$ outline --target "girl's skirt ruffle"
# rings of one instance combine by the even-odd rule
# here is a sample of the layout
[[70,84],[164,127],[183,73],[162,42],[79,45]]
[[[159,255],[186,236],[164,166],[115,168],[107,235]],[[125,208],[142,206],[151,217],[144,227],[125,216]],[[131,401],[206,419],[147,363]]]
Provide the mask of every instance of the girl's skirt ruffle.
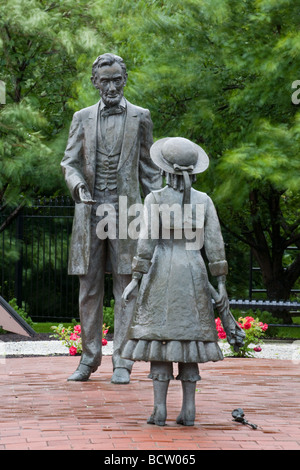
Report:
[[217,342],[187,341],[178,341],[172,340],[168,341],[146,340],[137,340],[131,339],[126,342],[120,357],[134,361],[140,361],[151,362],[155,361],[162,362],[202,363],[212,361],[214,362],[223,360],[223,354]]

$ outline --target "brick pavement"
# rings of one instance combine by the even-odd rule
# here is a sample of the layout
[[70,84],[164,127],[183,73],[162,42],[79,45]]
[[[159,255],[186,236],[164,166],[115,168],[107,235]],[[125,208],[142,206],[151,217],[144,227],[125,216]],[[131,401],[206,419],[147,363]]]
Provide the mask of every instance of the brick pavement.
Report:
[[[197,386],[196,402],[197,410],[195,425],[191,427],[183,427],[175,423],[181,404],[181,387],[178,381],[171,381],[168,396],[168,416],[165,428],[145,423],[152,410],[152,383],[147,377],[149,364],[135,362],[130,385],[117,385],[109,383],[112,371],[111,357],[105,355],[101,368],[85,383],[66,382],[66,378],[73,372],[78,363],[78,357],[57,356],[47,357],[6,358],[0,361],[0,389],[1,397],[0,420],[0,450],[90,450],[123,451],[142,450],[171,451],[228,450],[300,450],[300,364],[292,361],[269,359],[248,359],[226,358],[222,362],[205,364],[200,366],[202,379]],[[231,415],[232,409],[242,407],[247,420],[258,425],[257,430],[233,421]]]

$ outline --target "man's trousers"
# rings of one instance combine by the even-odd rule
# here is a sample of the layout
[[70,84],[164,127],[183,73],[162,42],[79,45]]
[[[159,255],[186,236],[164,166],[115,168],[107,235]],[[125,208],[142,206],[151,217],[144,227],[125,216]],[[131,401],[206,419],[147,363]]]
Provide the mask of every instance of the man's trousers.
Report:
[[91,242],[89,266],[87,274],[79,276],[80,283],[79,302],[79,307],[81,327],[82,345],[83,349],[81,359],[81,363],[90,366],[94,371],[101,364],[102,354],[102,336],[103,314],[104,284],[107,256],[109,256],[112,271],[114,304],[114,334],[113,369],[120,367],[126,368],[131,372],[133,361],[120,358],[120,350],[130,323],[134,304],[135,304],[136,294],[133,294],[127,304],[126,309],[123,309],[121,305],[121,297],[124,290],[131,280],[131,275],[119,275],[117,263],[118,257],[118,239],[99,239],[96,233],[96,228],[100,218],[96,214],[99,204],[110,204],[114,206],[118,221],[118,196],[116,190],[111,191],[107,189],[103,191],[95,191],[94,198],[98,202],[92,207],[91,224]]

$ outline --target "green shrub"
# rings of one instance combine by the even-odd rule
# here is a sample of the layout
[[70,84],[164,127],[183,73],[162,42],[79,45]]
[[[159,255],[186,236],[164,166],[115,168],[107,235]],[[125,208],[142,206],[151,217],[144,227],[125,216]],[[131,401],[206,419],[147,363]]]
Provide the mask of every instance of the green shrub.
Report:
[[[237,321],[239,317],[251,316],[252,317],[258,318],[262,323],[271,324],[282,324],[284,320],[273,316],[272,317],[272,313],[265,311],[255,310],[254,312],[252,309],[246,310],[248,311],[237,309],[232,309],[232,314]],[[265,332],[265,337],[267,338],[278,337],[280,332],[278,327],[268,327],[268,328]]]
[[114,300],[111,300],[110,302],[110,306],[108,307],[103,306],[103,324],[105,324],[108,328],[109,326],[109,333],[113,333],[114,331]]

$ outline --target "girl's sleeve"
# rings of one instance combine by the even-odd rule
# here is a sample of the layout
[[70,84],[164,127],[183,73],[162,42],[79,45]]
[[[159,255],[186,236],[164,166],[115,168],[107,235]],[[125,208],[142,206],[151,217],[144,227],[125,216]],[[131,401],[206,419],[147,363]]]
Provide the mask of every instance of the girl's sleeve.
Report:
[[204,235],[204,242],[205,252],[209,262],[209,269],[212,275],[215,276],[227,275],[228,271],[228,266],[225,253],[225,248],[223,238],[219,221],[217,213],[214,205],[211,199],[208,196],[207,202],[205,218]]

